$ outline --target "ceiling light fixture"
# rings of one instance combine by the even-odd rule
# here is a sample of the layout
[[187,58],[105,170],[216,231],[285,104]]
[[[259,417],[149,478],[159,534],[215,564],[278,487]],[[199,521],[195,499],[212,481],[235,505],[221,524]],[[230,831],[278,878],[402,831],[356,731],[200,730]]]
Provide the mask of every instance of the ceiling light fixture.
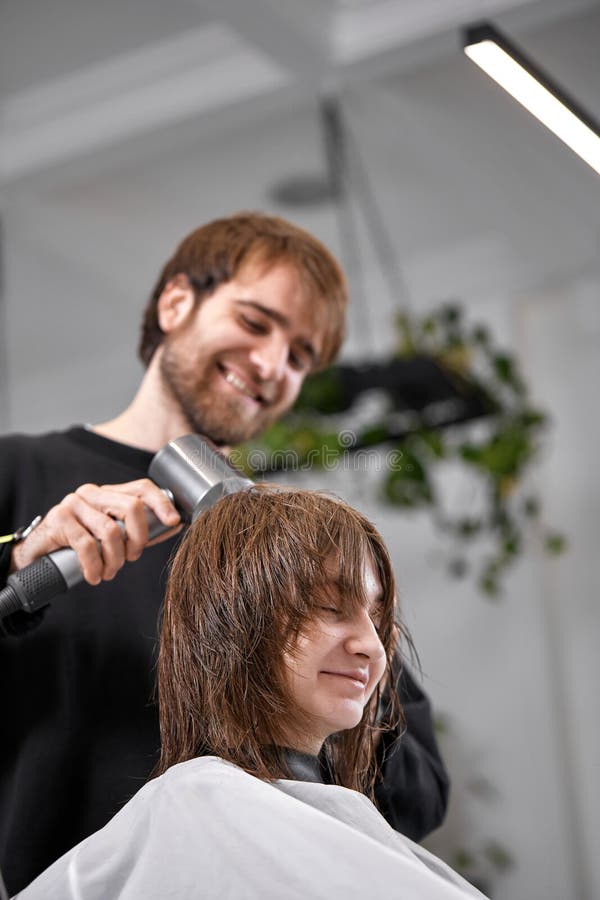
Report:
[[463,40],[465,54],[587,163],[596,172],[600,175],[600,124],[544,72],[492,25],[486,22],[464,29]]

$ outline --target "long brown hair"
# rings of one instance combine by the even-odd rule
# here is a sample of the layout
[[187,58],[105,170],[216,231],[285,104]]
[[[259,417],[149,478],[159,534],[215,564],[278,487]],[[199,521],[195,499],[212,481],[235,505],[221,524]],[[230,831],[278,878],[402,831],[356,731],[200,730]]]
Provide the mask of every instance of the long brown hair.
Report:
[[[387,655],[387,673],[389,677],[400,625],[394,622],[395,586],[389,554],[377,530],[365,517],[333,496],[311,491],[274,489],[263,485],[223,498],[191,525],[174,559],[166,592],[158,665],[158,684],[162,750],[155,776],[172,766],[200,755],[217,755],[266,780],[290,776],[281,748],[290,729],[301,734],[307,723],[286,686],[284,653],[293,653],[297,636],[314,622],[319,602],[334,580],[344,610],[364,604],[363,563],[370,556],[382,587],[381,619],[377,629]],[[371,793],[377,771],[374,744],[379,687],[356,727],[327,738],[322,750],[337,784]],[[337,571],[332,575],[332,559]]]
[[194,230],[182,240],[162,270],[145,309],[139,348],[139,357],[147,366],[164,336],[158,321],[158,301],[167,284],[177,275],[185,275],[195,292],[197,303],[214,292],[220,285],[235,278],[245,266],[254,264],[266,270],[278,264],[288,264],[295,272],[304,290],[307,302],[312,303],[323,330],[323,345],[318,367],[329,365],[336,357],[345,334],[345,314],[347,302],[347,284],[341,268],[329,250],[313,235],[282,218],[255,212],[242,212],[225,218],[215,220]]

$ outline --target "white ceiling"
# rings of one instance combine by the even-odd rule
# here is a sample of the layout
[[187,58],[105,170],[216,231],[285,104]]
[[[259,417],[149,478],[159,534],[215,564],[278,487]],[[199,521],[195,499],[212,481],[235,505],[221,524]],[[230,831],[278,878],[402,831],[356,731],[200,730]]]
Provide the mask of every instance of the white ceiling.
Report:
[[205,115],[269,99],[285,106],[291,97],[302,98],[346,84],[407,69],[457,46],[459,26],[488,17],[526,29],[594,5],[593,0],[278,0],[103,0],[102,4],[88,0],[14,0],[4,8],[0,44],[0,121],[1,125],[0,182],[6,183],[135,138],[201,119]]

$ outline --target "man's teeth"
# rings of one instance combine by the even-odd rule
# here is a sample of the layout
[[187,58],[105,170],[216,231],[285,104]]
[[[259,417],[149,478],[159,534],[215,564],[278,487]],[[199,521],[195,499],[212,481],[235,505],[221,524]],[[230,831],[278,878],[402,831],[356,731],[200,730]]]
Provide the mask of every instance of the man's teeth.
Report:
[[255,400],[259,399],[258,398],[255,393],[251,391],[245,383],[232,372],[227,372],[225,376],[225,380],[247,396]]

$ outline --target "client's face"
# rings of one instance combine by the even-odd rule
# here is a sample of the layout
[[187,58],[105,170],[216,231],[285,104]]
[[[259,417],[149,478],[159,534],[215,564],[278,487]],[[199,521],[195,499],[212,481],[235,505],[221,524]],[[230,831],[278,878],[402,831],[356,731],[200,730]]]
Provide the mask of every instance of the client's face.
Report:
[[369,558],[364,564],[363,576],[365,588],[366,605],[354,611],[345,613],[334,582],[319,608],[317,616],[299,637],[293,654],[287,654],[285,659],[288,683],[297,704],[307,716],[311,733],[290,737],[290,746],[311,753],[318,753],[324,740],[333,733],[355,727],[361,720],[364,708],[384,673],[386,664],[385,652],[377,631],[381,609],[382,588],[372,562]]

